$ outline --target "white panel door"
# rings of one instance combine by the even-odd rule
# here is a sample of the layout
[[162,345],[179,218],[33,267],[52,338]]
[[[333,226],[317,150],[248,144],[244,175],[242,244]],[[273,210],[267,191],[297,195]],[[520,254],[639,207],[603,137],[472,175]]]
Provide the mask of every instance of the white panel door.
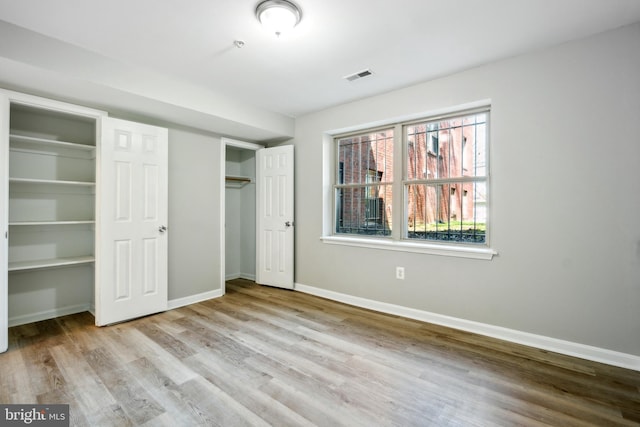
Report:
[[257,251],[256,282],[260,284],[292,289],[294,285],[294,147],[290,145],[258,150],[256,155],[257,195]]
[[4,94],[0,92],[0,199],[0,230],[1,234],[0,241],[0,282],[0,353],[6,351],[8,347],[8,278],[7,274],[8,268],[8,203],[9,193],[8,189],[9,147],[9,102],[8,97]]
[[167,268],[168,246],[167,228],[168,206],[168,134],[166,129],[106,117],[102,122],[102,136],[99,165],[100,196],[98,245],[96,289],[96,325],[106,325],[166,310],[168,302],[168,277]]

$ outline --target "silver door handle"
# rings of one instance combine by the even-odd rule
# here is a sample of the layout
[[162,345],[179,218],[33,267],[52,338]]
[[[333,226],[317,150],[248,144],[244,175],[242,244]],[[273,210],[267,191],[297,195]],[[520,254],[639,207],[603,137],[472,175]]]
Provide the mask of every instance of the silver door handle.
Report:
[[286,227],[290,227],[293,226],[293,222],[289,221],[286,221],[285,224]]
[[164,233],[167,229],[167,227],[163,225],[159,227],[159,232]]

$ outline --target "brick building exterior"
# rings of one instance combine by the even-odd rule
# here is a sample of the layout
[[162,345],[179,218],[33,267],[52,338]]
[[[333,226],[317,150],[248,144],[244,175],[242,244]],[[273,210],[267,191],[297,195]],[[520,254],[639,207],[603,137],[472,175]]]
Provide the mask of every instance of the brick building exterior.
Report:
[[338,184],[366,184],[362,187],[346,188],[339,192],[337,203],[337,224],[338,232],[365,234],[389,234],[391,229],[392,189],[390,184],[393,180],[393,129],[387,131],[341,139],[338,144],[339,160]]
[[[463,123],[463,118],[449,121],[442,121],[436,124],[422,124],[409,127],[407,133],[407,153],[408,159],[407,180],[450,179],[476,176],[478,165],[478,157],[485,155],[477,150],[484,150],[484,141],[478,141],[479,134],[474,123]],[[452,221],[471,221],[479,219],[478,212],[474,212],[474,197],[478,196],[473,183],[459,183],[436,185],[413,184],[408,187],[408,219],[409,229],[427,224],[443,224]],[[484,223],[484,214],[481,219]],[[481,138],[485,135],[483,131]]]

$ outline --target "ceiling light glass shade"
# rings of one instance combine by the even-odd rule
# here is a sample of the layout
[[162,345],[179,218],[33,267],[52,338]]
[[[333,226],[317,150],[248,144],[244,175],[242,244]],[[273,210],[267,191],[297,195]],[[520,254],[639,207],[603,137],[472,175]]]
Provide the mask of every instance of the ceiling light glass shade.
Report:
[[302,15],[298,7],[294,4],[286,0],[266,0],[257,5],[256,12],[256,17],[267,30],[279,36],[287,31],[292,29],[300,22]]

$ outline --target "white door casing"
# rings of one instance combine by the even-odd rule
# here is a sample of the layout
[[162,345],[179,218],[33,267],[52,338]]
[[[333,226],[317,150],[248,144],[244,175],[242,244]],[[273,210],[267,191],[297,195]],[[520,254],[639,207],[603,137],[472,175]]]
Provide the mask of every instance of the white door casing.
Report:
[[8,159],[9,147],[9,98],[4,94],[0,92],[0,151],[2,155],[0,159],[0,195],[0,230],[1,234],[0,239],[0,269],[3,273],[0,276],[0,353],[8,350],[8,278],[7,274],[8,266],[8,199],[9,195],[8,184],[8,171],[9,163]]
[[258,189],[257,194],[257,224],[256,283],[290,289],[294,288],[294,149],[292,145],[262,149],[257,151],[256,160],[256,172]]
[[98,167],[100,200],[98,209],[99,225],[96,265],[96,324],[100,326],[118,322],[166,310],[168,303],[168,238],[167,234],[168,204],[168,133],[167,129],[105,117],[102,121],[102,137]]

